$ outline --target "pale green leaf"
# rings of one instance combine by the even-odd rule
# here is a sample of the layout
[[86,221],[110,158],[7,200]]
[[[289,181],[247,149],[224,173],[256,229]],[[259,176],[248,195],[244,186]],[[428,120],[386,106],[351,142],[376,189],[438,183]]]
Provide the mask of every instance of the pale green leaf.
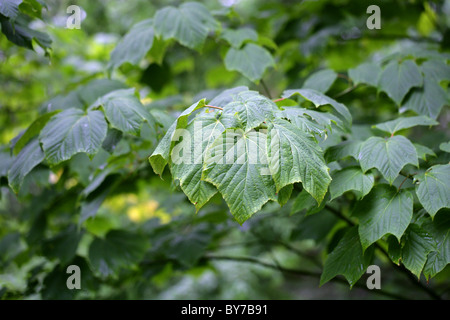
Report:
[[375,125],[374,127],[382,131],[387,132],[393,135],[398,131],[405,129],[411,128],[417,126],[431,126],[438,125],[438,122],[425,116],[415,116],[413,117],[404,117],[400,118],[390,121]]
[[215,140],[205,158],[204,163],[204,169],[202,179],[216,186],[228,205],[232,214],[241,225],[263,206],[269,200],[277,201],[275,185],[267,167],[266,134],[263,132],[236,130],[231,130],[227,129],[220,137]]
[[148,19],[135,24],[130,30],[120,41],[112,52],[109,64],[109,68],[117,68],[127,62],[134,65],[138,65],[152,47],[154,39],[153,19]]
[[8,179],[9,185],[14,192],[18,193],[20,189],[24,179],[31,171],[34,168],[43,161],[45,157],[38,140],[35,139],[31,141],[24,147],[22,149],[18,155],[13,161],[12,165],[8,173]]
[[317,107],[326,105],[330,105],[336,110],[338,114],[342,119],[347,127],[350,127],[352,120],[351,115],[346,106],[325,95],[322,93],[312,89],[291,89],[283,92],[282,97],[284,98],[288,98],[298,94],[305,99],[313,103]]
[[373,187],[374,183],[374,178],[373,174],[364,174],[359,167],[349,167],[335,173],[332,177],[332,181],[330,185],[330,190],[331,200],[332,200],[340,196],[346,192],[351,190],[355,192],[360,199],[367,195]]
[[17,141],[14,146],[13,150],[14,154],[18,154],[29,141],[39,134],[42,129],[50,119],[52,116],[59,112],[60,111],[56,111],[48,113],[47,113],[41,116],[32,123],[27,129],[24,133]]
[[[212,144],[223,132],[225,128],[218,118],[216,113],[206,113],[197,117],[186,127],[186,131],[183,131],[182,140],[173,147],[170,167],[173,179],[180,181],[180,187],[194,205],[198,211],[217,191],[215,187],[206,181],[201,181],[203,166],[203,162],[206,152]],[[181,153],[182,150],[182,156],[174,156],[173,153]],[[173,137],[176,140],[180,137]]]
[[407,164],[418,166],[418,156],[415,147],[408,139],[403,136],[394,136],[389,138],[373,137],[370,138],[363,143],[358,158],[360,162],[363,172],[365,172],[372,168],[377,168],[391,185],[397,177],[402,168]]
[[192,49],[201,49],[209,33],[218,29],[219,25],[218,23],[203,4],[196,2],[187,2],[189,3],[184,3],[177,7],[168,6],[157,11],[154,17],[154,25],[155,33],[164,40],[175,39],[181,44]]
[[382,184],[377,186],[362,200],[358,202],[353,212],[354,215],[358,217],[360,222],[359,227],[359,234],[361,239],[361,243],[364,249],[368,247],[373,243],[380,239],[387,234],[393,234],[399,241],[412,219],[413,209],[413,197],[412,193],[404,189],[398,191],[395,187]]
[[267,144],[269,168],[275,183],[277,190],[279,190],[285,186],[297,182],[302,182],[303,188],[315,198],[318,203],[321,203],[326,193],[331,180],[329,173],[329,169],[326,165],[323,157],[323,153],[319,146],[310,136],[288,121],[283,119],[274,119],[270,121],[268,129]]
[[13,20],[16,18],[19,12],[19,5],[24,1],[20,0],[1,0],[0,3],[0,14],[1,14]]
[[422,228],[416,224],[411,224],[408,229],[405,235],[404,245],[402,249],[402,261],[405,267],[409,270],[415,275],[419,278],[427,260],[428,254],[435,250],[436,250],[436,244],[434,240],[429,233],[428,233]]
[[327,162],[331,162],[341,160],[348,157],[352,156],[355,160],[359,160],[358,159],[363,142],[356,140],[348,140],[336,145],[331,147],[326,150],[325,154],[325,158]]
[[396,60],[392,60],[384,69],[381,74],[378,83],[380,90],[386,92],[389,97],[400,106],[402,101],[411,88],[422,86],[423,82],[422,75],[418,67],[414,61],[410,60],[406,60],[399,62]]
[[139,135],[144,122],[146,122],[153,128],[155,128],[156,123],[153,116],[145,109],[138,98],[134,94],[134,89],[124,89],[111,92],[97,100],[94,104],[94,106],[102,106],[105,112],[105,115],[112,127],[117,129],[123,132],[135,135]]
[[313,89],[320,92],[325,93],[328,91],[333,84],[337,78],[337,73],[334,71],[330,69],[326,69],[315,72],[306,79],[304,85],[303,83],[303,88],[308,89]]
[[367,84],[373,86],[377,86],[379,76],[382,70],[380,66],[374,63],[368,62],[370,63],[364,63],[356,67],[349,70],[348,73],[354,84],[357,85],[361,83]]
[[436,81],[438,83],[444,80],[450,80],[450,65],[446,64],[444,60],[440,60],[432,59],[433,60],[428,60],[423,63],[420,67],[425,76]]
[[[233,118],[237,120],[240,126],[244,128],[246,132],[259,126],[266,120],[273,118],[273,113],[278,110],[276,104],[269,99],[255,91],[243,91],[233,96],[233,100],[224,107],[223,116],[225,118],[231,119]],[[231,125],[229,120],[224,119],[224,124],[225,122],[228,129]]]
[[430,156],[436,157],[436,154],[429,148],[425,146],[419,144],[413,143],[414,147],[415,147],[419,158],[424,160],[425,162],[427,159],[427,155]]
[[429,221],[423,224],[423,229],[433,237],[437,244],[436,251],[432,251],[429,255],[423,271],[424,274],[428,279],[433,277],[445,268],[450,262],[450,215],[441,214],[436,217],[433,221]]
[[93,111],[89,111],[86,113],[79,109],[70,108],[52,117],[40,133],[40,139],[48,162],[53,165],[69,159],[74,155],[82,152],[91,155],[95,155],[101,147],[103,141],[106,137],[107,131],[107,125],[102,112],[97,110]]
[[419,114],[425,115],[435,120],[439,115],[443,106],[448,105],[450,101],[448,93],[440,86],[438,82],[426,75],[425,74],[423,88],[417,88],[413,90],[411,94],[408,98],[403,105],[402,109],[412,110]]
[[445,165],[436,165],[427,170],[423,176],[418,178],[419,182],[418,186],[416,188],[416,193],[420,202],[428,213],[433,217],[442,208],[450,208],[450,163]]
[[445,152],[450,153],[450,142],[443,142],[445,143],[441,143],[439,147],[440,149],[441,150]]
[[225,29],[221,35],[222,38],[235,48],[238,49],[246,42],[251,41],[255,42],[258,41],[258,33],[252,29],[250,28],[242,28],[234,30],[232,29],[227,29],[229,28]]
[[230,48],[225,57],[225,66],[228,71],[238,71],[253,82],[257,82],[261,80],[266,70],[270,67],[275,65],[272,55],[264,48],[252,43],[248,43],[242,49]]

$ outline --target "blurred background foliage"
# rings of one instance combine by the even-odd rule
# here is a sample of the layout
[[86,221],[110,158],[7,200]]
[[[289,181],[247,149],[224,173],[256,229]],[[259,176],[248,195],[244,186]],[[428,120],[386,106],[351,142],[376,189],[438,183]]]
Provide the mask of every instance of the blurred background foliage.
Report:
[[[155,146],[155,140],[126,137],[113,149],[116,163],[109,162],[109,153],[103,150],[92,159],[80,154],[68,163],[52,169],[40,164],[26,179],[19,194],[12,193],[2,177],[0,205],[0,299],[130,298],[135,299],[307,299],[428,298],[428,293],[392,268],[384,257],[377,257],[376,263],[382,266],[382,291],[365,290],[365,275],[351,291],[341,278],[320,288],[318,284],[324,256],[347,225],[330,213],[305,217],[305,213],[291,214],[292,200],[284,208],[270,204],[241,227],[233,220],[221,198],[217,195],[198,214],[177,186],[172,184],[169,172],[161,179],[154,174],[147,161]],[[450,1],[376,1],[381,8],[382,30],[368,30],[366,26],[368,1],[343,0],[297,1],[223,0],[202,2],[225,27],[249,27],[259,33],[258,42],[272,53],[276,63],[259,83],[253,83],[235,71],[227,71],[223,62],[226,46],[223,39],[209,37],[200,53],[173,43],[169,44],[161,61],[149,54],[137,67],[127,63],[111,73],[107,69],[111,51],[136,22],[152,17],[157,10],[168,5],[178,5],[184,1],[144,0],[123,1],[119,0],[47,0],[41,19],[31,19],[29,27],[46,33],[52,38],[51,50],[44,50],[35,43],[33,51],[17,46],[0,35],[0,143],[4,148],[43,111],[58,103],[74,103],[73,90],[90,88],[93,81],[104,81],[105,86],[122,86],[107,77],[138,90],[143,104],[161,123],[159,138],[183,108],[200,98],[210,98],[224,89],[244,85],[275,99],[287,88],[300,87],[308,76],[318,70],[333,69],[339,77],[327,93],[349,107],[354,119],[354,135],[364,136],[372,124],[392,119],[399,113],[396,105],[384,94],[369,86],[359,86],[349,94],[344,93],[350,87],[347,70],[371,59],[377,59],[404,48],[427,49],[448,52],[450,44]],[[417,128],[411,133],[426,147],[449,140],[448,124],[450,113],[447,107],[439,116],[440,125],[430,130]],[[66,288],[66,266],[78,264],[82,271],[82,291],[71,291]],[[81,30],[66,29],[67,6],[78,4],[84,11]],[[448,298],[449,266],[431,282],[433,290]],[[0,174],[11,160],[3,152],[0,156]],[[84,188],[91,185],[94,192],[83,197]],[[247,260],[227,259],[230,257],[253,257]],[[115,174],[102,174],[106,166]]]

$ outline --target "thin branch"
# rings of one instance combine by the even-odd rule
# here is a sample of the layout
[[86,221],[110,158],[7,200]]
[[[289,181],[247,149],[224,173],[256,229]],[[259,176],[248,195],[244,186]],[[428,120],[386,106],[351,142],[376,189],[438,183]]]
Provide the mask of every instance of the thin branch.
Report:
[[[374,244],[376,249],[378,249],[391,263],[395,270],[398,270],[407,276],[411,284],[419,288],[428,294],[432,298],[436,300],[442,300],[442,297],[435,292],[430,288],[426,286],[415,278],[413,274],[412,274],[402,265],[398,265],[393,262],[392,261],[387,251],[381,246],[375,242]],[[343,215],[337,210],[328,205],[324,207],[351,226],[357,225],[352,221]]]
[[351,86],[337,94],[332,98],[337,98],[346,94],[354,90],[357,86],[358,85],[353,85]]
[[[252,257],[242,257],[220,256],[212,256],[208,255],[203,257],[207,260],[218,260],[238,262],[250,263],[262,266],[268,268],[272,269],[277,270],[283,273],[295,275],[316,278],[321,278],[321,273],[304,270],[287,268],[279,266],[264,262]],[[378,289],[370,292],[372,293],[395,299],[404,300],[408,300],[408,298],[397,294],[385,291],[386,290]],[[347,281],[341,278],[333,278],[330,282],[342,283],[348,285]],[[364,285],[357,283],[353,286],[366,290],[370,290]]]
[[212,108],[215,109],[222,110],[223,112],[224,109],[220,107],[209,105],[205,105],[204,107]]
[[276,99],[272,101],[276,103],[277,102],[279,102],[287,99],[285,98],[278,98],[280,99]]

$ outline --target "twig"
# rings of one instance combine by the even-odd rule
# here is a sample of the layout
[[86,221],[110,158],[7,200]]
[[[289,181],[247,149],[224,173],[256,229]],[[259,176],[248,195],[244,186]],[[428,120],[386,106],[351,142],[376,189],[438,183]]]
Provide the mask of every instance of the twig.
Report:
[[[411,283],[415,286],[426,292],[429,296],[436,300],[442,300],[442,297],[435,292],[430,288],[426,286],[415,278],[413,274],[412,274],[402,265],[399,266],[392,261],[387,251],[381,246],[377,243],[375,243],[375,248],[379,250],[383,255],[387,257],[388,261],[390,261],[395,270],[398,270],[406,275]],[[331,212],[351,226],[357,225],[352,221],[343,215],[337,210],[328,205],[324,207],[327,208]]]
[[223,112],[224,109],[220,107],[209,105],[205,105],[204,107],[212,108],[215,109],[222,110]]
[[[259,265],[268,268],[280,271],[280,272],[293,275],[310,277],[317,278],[321,278],[321,273],[298,269],[292,269],[274,265],[269,263],[264,262],[252,257],[242,257],[220,256],[212,256],[208,255],[203,258],[207,260],[220,260],[238,262],[250,263]],[[386,290],[378,290],[371,291],[371,293],[377,294],[395,299],[404,300],[408,300],[408,298],[397,294],[385,291]],[[332,282],[342,283],[348,285],[347,281],[343,279],[339,278],[334,278],[329,281]],[[364,285],[356,283],[354,286],[365,290],[369,289]]]

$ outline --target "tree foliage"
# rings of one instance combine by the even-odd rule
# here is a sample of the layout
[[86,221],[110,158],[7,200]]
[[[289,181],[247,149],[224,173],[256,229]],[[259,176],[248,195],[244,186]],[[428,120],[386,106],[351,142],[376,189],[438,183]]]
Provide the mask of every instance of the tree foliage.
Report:
[[[0,164],[1,191],[0,210],[0,298],[176,298],[185,280],[195,298],[209,297],[213,291],[220,298],[275,298],[275,293],[286,294],[271,273],[256,269],[274,290],[263,290],[249,263],[279,267],[275,252],[300,275],[317,275],[315,286],[345,278],[351,288],[364,287],[363,276],[372,263],[412,276],[413,297],[442,298],[440,288],[449,284],[450,242],[450,180],[448,115],[450,70],[448,45],[450,1],[382,2],[383,22],[382,30],[365,29],[365,4],[349,5],[340,11],[340,1],[300,2],[242,0],[230,7],[210,2],[136,2],[133,19],[99,27],[88,20],[103,4],[85,3],[87,29],[70,30],[60,27],[33,30],[37,20],[49,23],[58,6],[54,1],[0,0],[2,75],[0,93],[2,100]],[[69,291],[65,286],[67,265],[78,264],[83,270],[83,291]],[[236,279],[243,285],[225,289],[221,283],[233,280],[233,272],[224,260],[248,261]],[[117,11],[110,9],[98,16],[105,21],[123,15],[128,9],[117,4]],[[388,284],[381,294],[408,297],[409,292]],[[225,248],[234,242],[242,245],[234,251]],[[432,284],[428,287],[420,281],[422,275]],[[215,277],[212,287],[205,277]],[[131,287],[123,293],[118,287]]]

